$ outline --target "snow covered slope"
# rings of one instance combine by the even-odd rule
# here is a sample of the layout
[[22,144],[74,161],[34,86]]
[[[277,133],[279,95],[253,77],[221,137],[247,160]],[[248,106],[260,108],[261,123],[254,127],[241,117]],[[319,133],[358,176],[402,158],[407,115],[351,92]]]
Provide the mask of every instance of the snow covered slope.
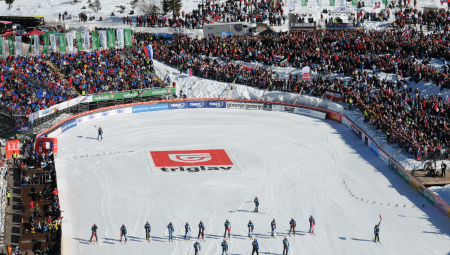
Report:
[[[203,220],[206,227],[206,242],[202,243],[202,254],[219,254],[226,218],[231,222],[230,254],[250,254],[252,241],[247,238],[247,221],[252,220],[255,226],[254,236],[258,238],[261,254],[282,254],[282,237],[288,232],[288,222],[292,216],[297,220],[297,237],[288,237],[291,245],[291,254],[449,254],[450,248],[446,244],[450,239],[450,220],[428,202],[384,164],[343,125],[332,121],[324,121],[303,116],[275,112],[222,109],[188,109],[133,114],[103,119],[92,123],[104,129],[104,139],[99,143],[96,139],[96,130],[91,123],[78,126],[59,135],[59,152],[56,164],[63,216],[63,254],[193,254],[193,240],[186,242],[179,237],[184,234],[184,223],[189,222],[196,237],[198,221]],[[217,171],[158,173],[156,168],[151,166],[150,151],[173,150],[194,150],[225,149],[241,170],[237,172]],[[379,213],[383,218],[381,225],[381,245],[372,242],[374,224],[379,222]],[[90,228],[95,221],[99,227],[99,245],[89,244]],[[122,245],[119,241],[119,227],[124,223],[128,228],[129,243]],[[167,225],[170,220],[174,223],[176,239],[173,243],[167,242]],[[308,219],[311,214],[316,218],[316,236],[308,235]],[[152,224],[152,240],[150,244],[145,241],[144,225],[147,220]],[[270,221],[276,217],[279,237],[275,239],[270,238]],[[260,214],[253,213],[253,203],[244,203],[253,200],[256,195],[260,201]]]

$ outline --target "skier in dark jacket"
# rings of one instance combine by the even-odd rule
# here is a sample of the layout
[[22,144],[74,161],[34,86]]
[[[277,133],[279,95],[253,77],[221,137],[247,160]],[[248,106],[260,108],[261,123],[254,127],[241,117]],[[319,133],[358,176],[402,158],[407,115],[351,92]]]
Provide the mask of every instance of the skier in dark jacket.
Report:
[[314,234],[315,236],[314,229],[315,225],[315,221],[313,217],[313,215],[310,215],[309,221],[310,223],[310,228],[309,233]]
[[222,255],[226,254],[227,255],[228,255],[228,243],[227,243],[225,238],[224,237],[222,244],[221,242],[222,251]]
[[94,236],[95,236],[95,239],[98,244],[97,230],[98,228],[95,222],[94,224],[91,228],[92,234],[90,240],[91,243]]
[[149,221],[147,221],[144,227],[146,233],[146,237],[147,241],[150,241],[150,237],[151,227],[149,223]]
[[228,219],[227,219],[225,223],[224,224],[225,230],[224,234],[224,238],[226,238],[226,234],[228,231],[228,238],[230,238],[231,226],[231,224]]
[[125,225],[124,223],[120,229],[121,236],[120,237],[120,241],[122,241],[122,235],[125,239],[125,243],[127,242],[127,238],[126,233],[127,235],[127,230],[125,226]]
[[102,137],[103,131],[101,127],[99,127],[98,132],[98,136],[97,140],[100,140],[98,139],[102,140]]
[[253,237],[252,237],[253,235],[254,226],[251,220],[249,220],[248,227],[249,232],[248,236],[251,240]]
[[291,217],[291,221],[289,223],[290,227],[289,234],[290,236],[292,230],[293,233],[295,237],[295,232],[296,222],[293,217],[292,219]]
[[195,242],[194,247],[195,255],[198,255],[201,250],[201,247],[198,240],[196,240],[196,244]]
[[379,239],[379,235],[381,220],[380,221],[378,224],[375,224],[374,231],[375,236],[374,238],[374,242],[378,242],[376,241],[380,242]]
[[167,226],[169,234],[169,242],[172,241],[173,243],[173,234],[174,228],[171,221],[170,223],[169,221],[169,225]]
[[190,231],[191,230],[190,226],[188,222],[186,222],[185,229],[185,241],[188,234],[189,238],[189,240],[191,236]]
[[198,240],[200,237],[201,236],[204,241],[204,233],[205,227],[202,221],[201,220],[198,226],[199,227]]
[[259,207],[258,209],[259,205],[259,201],[257,195],[254,200],[255,206],[254,212],[259,212]]
[[283,242],[283,255],[288,255],[289,249],[289,243],[287,238],[285,235]]
[[273,218],[273,221],[271,223],[271,237],[275,237],[276,235],[276,225],[275,218]]
[[259,255],[259,251],[257,250],[259,250],[259,246],[256,237],[252,243],[252,247],[253,247],[252,251],[252,255],[256,252],[257,255]]

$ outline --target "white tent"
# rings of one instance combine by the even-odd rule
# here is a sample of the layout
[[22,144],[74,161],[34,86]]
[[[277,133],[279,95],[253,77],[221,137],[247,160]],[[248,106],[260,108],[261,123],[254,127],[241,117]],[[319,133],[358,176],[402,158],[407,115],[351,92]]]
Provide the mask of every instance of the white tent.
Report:
[[305,21],[312,16],[314,20],[318,25],[320,22],[320,11],[318,10],[313,9],[309,7],[301,7],[301,8],[294,10],[296,11],[291,12],[288,14],[289,20],[289,24],[296,23],[298,22],[298,18],[300,17],[304,17],[305,19]]
[[355,13],[355,11],[351,9],[344,6],[340,6],[342,7],[339,7],[329,12],[331,14],[345,14],[350,15],[354,13]]
[[441,7],[433,3],[434,4],[432,4],[425,6],[424,7],[424,13],[427,13],[431,11],[437,11],[441,8],[444,8],[442,7]]

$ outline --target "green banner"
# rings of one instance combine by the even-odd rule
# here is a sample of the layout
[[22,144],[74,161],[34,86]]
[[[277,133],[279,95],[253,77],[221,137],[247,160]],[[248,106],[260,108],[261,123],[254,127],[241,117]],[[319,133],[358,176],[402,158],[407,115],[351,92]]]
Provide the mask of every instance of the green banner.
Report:
[[134,91],[124,92],[112,93],[96,95],[93,95],[93,102],[102,101],[121,99],[133,98],[138,96],[141,97],[151,96],[162,95],[175,94],[176,90],[175,88],[171,87],[168,88],[150,89],[149,89],[145,91],[140,95],[139,96],[140,91]]
[[352,0],[352,6],[357,6],[358,4],[358,0]]
[[388,0],[383,0],[383,2],[382,0],[383,4],[388,5]]
[[65,52],[66,50],[65,38],[64,34],[58,34],[59,46],[59,51],[61,52]]
[[92,48],[94,50],[98,50],[100,46],[99,43],[99,36],[98,31],[93,31],[91,32]]
[[131,29],[124,29],[124,35],[125,47],[132,47],[132,40]]
[[335,6],[335,0],[330,0],[330,6]]
[[432,193],[431,195],[427,190],[423,189],[423,196],[434,205],[435,203],[435,198]]
[[43,53],[48,53],[49,47],[49,36],[47,35],[42,35],[43,45]]
[[9,51],[9,55],[14,55],[14,45],[15,41],[13,37],[8,37]]
[[77,50],[79,51],[83,50],[83,47],[82,36],[81,32],[76,32],[76,38]]
[[107,42],[108,48],[115,48],[115,31],[113,30],[107,30]]
[[307,5],[307,0],[301,0],[301,3],[302,7],[306,7]]

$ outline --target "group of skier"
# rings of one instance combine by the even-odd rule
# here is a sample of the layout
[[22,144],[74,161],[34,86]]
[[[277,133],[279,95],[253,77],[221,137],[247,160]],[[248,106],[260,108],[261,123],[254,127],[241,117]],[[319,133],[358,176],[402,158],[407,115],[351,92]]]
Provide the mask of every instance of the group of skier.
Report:
[[[231,224],[228,218],[224,224],[225,229],[223,240],[221,244],[222,250],[222,254],[228,255],[228,251],[229,247],[227,241],[231,236]],[[253,238],[254,224],[250,219],[247,225],[248,229],[248,237],[252,240],[252,255],[255,253],[259,255],[259,244],[256,238]],[[195,255],[199,254],[201,247],[199,240],[205,241],[204,234],[205,226],[202,220],[198,225],[198,234],[196,242],[194,244]],[[95,222],[91,228],[92,234],[90,240],[98,243],[97,230],[98,228]],[[309,222],[310,227],[309,232],[311,235],[315,235],[315,220],[313,215],[310,215]],[[125,244],[127,241],[127,229],[123,223],[120,229],[120,242],[125,238]],[[191,227],[187,221],[185,227],[185,233],[184,237],[185,241],[189,241],[191,237]],[[292,217],[289,223],[289,237],[291,233],[295,236],[296,221]],[[375,224],[374,233],[375,235],[374,242],[379,242],[379,235],[381,220],[381,214],[380,216],[380,223]],[[169,242],[173,242],[174,227],[171,221],[167,226],[169,237]],[[146,236],[146,240],[150,243],[150,237],[151,227],[148,220],[144,226]],[[283,255],[289,253],[289,242],[286,235],[283,240]],[[276,239],[276,220],[274,217],[271,223],[271,237]],[[255,209],[254,212],[258,212],[259,202],[257,196],[254,201],[255,205]]]

